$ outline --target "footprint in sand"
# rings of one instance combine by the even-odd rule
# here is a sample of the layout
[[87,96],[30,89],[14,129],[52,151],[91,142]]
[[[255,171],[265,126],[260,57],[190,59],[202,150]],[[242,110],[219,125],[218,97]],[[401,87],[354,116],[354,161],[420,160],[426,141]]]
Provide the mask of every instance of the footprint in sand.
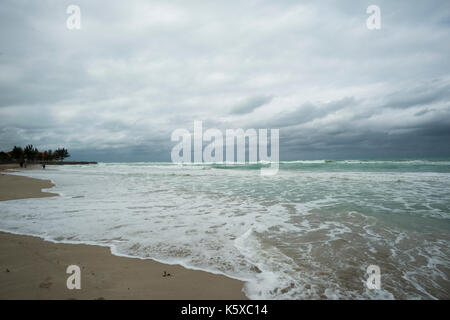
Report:
[[51,280],[50,282],[51,278],[52,277],[47,277],[39,286],[40,288],[44,288],[46,289],[50,288],[50,287],[52,284]]
[[165,270],[162,276],[164,277],[168,277],[173,276],[171,274],[166,272]]

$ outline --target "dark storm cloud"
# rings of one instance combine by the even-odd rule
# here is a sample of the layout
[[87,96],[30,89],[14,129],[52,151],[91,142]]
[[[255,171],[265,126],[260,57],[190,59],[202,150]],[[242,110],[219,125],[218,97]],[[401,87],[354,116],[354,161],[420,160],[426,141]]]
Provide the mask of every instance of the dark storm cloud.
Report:
[[339,100],[326,103],[314,104],[310,102],[305,103],[295,109],[284,112],[282,111],[275,116],[264,123],[259,125],[259,127],[273,127],[282,128],[307,123],[317,119],[322,118],[339,110],[342,109],[356,106],[355,101],[353,97],[346,97]]
[[245,99],[232,108],[231,113],[234,114],[244,114],[249,113],[261,106],[271,101],[273,97],[271,96],[256,96],[249,98]]
[[366,28],[366,2],[318,1],[170,1],[77,1],[82,15],[81,30],[67,30],[67,2],[2,1],[0,11],[0,149],[9,149],[15,144],[32,143],[42,149],[67,146],[74,158],[125,161],[170,160],[171,132],[178,127],[192,130],[194,120],[203,120],[204,128],[280,128],[280,158],[398,156],[449,156],[450,98],[450,44],[450,5],[448,1],[379,1],[382,19],[381,30],[371,31]]
[[381,107],[386,108],[408,108],[416,106],[421,106],[430,104],[438,102],[450,102],[450,84],[442,84],[438,82],[432,82],[422,86],[409,89],[405,91],[400,91],[389,94],[384,98],[388,101]]

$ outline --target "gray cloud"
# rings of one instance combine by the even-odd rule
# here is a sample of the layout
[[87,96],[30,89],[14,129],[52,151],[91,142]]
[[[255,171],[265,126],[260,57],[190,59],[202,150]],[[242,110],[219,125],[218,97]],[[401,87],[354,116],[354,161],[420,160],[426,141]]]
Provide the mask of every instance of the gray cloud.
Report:
[[349,3],[334,1],[230,1],[222,2],[200,1],[135,1],[126,4],[120,1],[77,1],[82,13],[82,30],[72,31],[66,29],[66,2],[31,2],[20,0],[3,1],[0,13],[0,120],[0,150],[31,143],[43,149],[67,146],[74,158],[100,160],[170,160],[170,134],[176,127],[192,130],[193,120],[204,120],[204,127],[233,128],[280,128],[281,159],[298,158],[416,156],[449,156],[450,98],[450,44],[450,6],[448,1],[378,1],[382,14],[382,28],[372,32],[365,27],[367,2]]
[[445,83],[441,83],[437,81],[433,81],[433,82],[402,91],[395,92],[387,95],[384,99],[388,102],[381,107],[388,108],[411,108],[411,107],[427,105],[437,102],[446,102],[450,101],[450,84]]
[[234,114],[244,114],[249,113],[261,106],[268,103],[272,100],[273,96],[255,96],[248,98],[244,99],[232,108],[231,113]]

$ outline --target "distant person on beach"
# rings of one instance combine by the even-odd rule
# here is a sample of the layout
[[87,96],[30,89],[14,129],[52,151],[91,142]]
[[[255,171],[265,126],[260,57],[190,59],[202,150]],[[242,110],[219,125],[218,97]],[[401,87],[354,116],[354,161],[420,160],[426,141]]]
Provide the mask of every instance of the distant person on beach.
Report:
[[22,161],[20,161],[20,167],[22,168],[24,164],[24,162]]
[[27,159],[25,159],[24,162],[24,168],[27,168]]
[[44,164],[46,163],[42,164],[42,168],[45,169],[46,165]]

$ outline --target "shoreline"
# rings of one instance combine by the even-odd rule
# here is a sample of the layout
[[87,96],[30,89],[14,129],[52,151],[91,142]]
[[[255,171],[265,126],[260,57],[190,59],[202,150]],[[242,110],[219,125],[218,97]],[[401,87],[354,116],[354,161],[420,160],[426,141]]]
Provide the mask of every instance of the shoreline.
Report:
[[38,198],[60,196],[57,193],[43,192],[42,189],[49,189],[55,186],[50,180],[43,180],[19,175],[5,174],[2,172],[7,172],[6,170],[13,170],[8,172],[15,172],[36,169],[39,165],[32,165],[27,168],[21,168],[16,165],[0,165],[0,201],[15,200],[31,198]]
[[[49,241],[36,236],[0,231],[0,299],[154,299],[158,300],[169,299],[239,300],[248,299],[243,292],[244,282],[222,275],[199,270],[188,269],[182,266],[161,263],[156,260],[114,255],[110,247],[90,244],[74,244]],[[15,169],[0,164],[0,201],[57,196],[58,194],[41,191],[54,186],[51,181],[1,173],[5,169]],[[70,274],[66,274],[66,268],[72,264],[79,265],[81,272],[81,290],[67,290],[66,282]],[[24,170],[33,170],[32,166]]]

